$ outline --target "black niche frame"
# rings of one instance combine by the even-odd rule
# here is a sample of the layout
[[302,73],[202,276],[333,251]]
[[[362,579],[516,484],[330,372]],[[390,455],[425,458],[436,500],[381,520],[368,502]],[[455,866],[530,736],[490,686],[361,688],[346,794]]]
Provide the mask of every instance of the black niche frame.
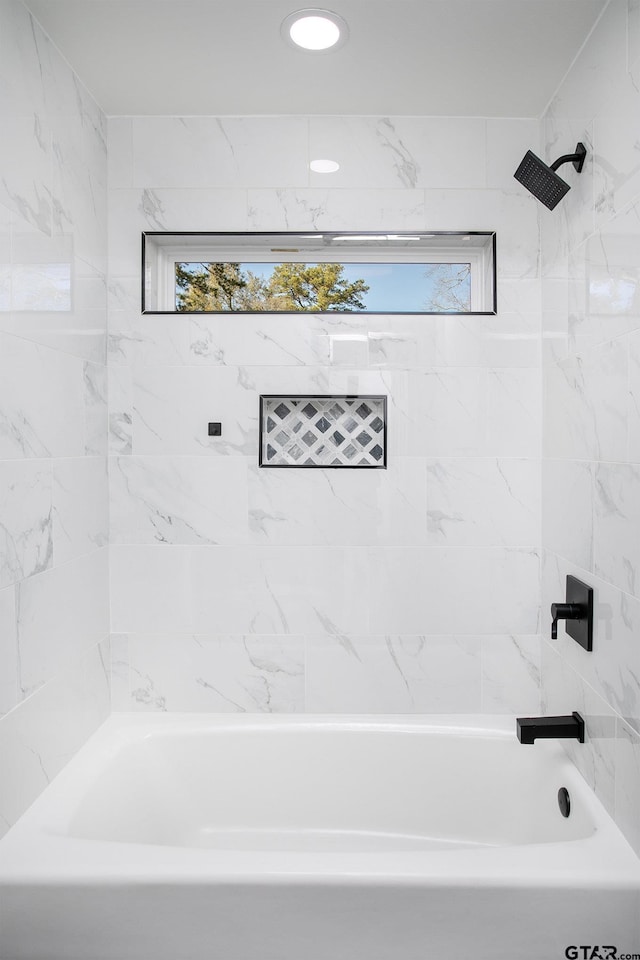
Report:
[[[347,469],[370,470],[387,470],[387,447],[388,441],[387,418],[388,408],[387,395],[372,394],[290,394],[282,393],[259,395],[259,441],[258,464],[259,468],[274,469]],[[268,463],[263,458],[264,401],[278,398],[293,400],[309,400],[362,401],[371,400],[382,401],[383,409],[383,456],[380,463],[372,464],[307,464],[303,463],[281,464]]]
[[[304,231],[167,231],[141,231],[141,314],[187,316],[234,316],[255,315],[256,311],[235,311],[231,313],[223,311],[189,311],[188,313],[174,310],[147,309],[145,291],[146,259],[146,248],[147,238],[172,236],[179,237],[245,237],[250,236],[279,238],[286,244]],[[434,237],[444,237],[480,236],[491,238],[492,266],[492,300],[491,309],[482,311],[471,311],[463,313],[428,311],[353,311],[359,316],[493,316],[498,314],[497,291],[497,235],[495,230],[460,230],[442,231],[425,229],[412,231],[384,231],[397,236],[413,236],[417,233],[427,233]],[[375,237],[380,235],[382,231],[321,231],[313,231],[328,237],[338,237],[355,233],[363,237]],[[304,316],[307,311],[277,311],[278,314]],[[329,310],[330,315],[338,312]]]

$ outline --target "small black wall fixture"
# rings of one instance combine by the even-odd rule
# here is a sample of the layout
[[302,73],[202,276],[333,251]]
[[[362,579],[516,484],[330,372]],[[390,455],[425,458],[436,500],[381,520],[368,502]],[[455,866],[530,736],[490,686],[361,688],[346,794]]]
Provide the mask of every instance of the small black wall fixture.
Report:
[[569,574],[566,579],[566,603],[551,603],[551,610],[552,621],[551,630],[551,639],[557,639],[557,622],[562,619],[566,621],[565,629],[568,634],[587,651],[592,651],[593,641],[593,589]]
[[586,154],[586,149],[583,143],[578,142],[575,153],[561,156],[549,166],[546,164],[531,151],[528,151],[513,176],[520,182],[539,200],[552,211],[570,189],[570,185],[557,175],[555,171],[563,164],[571,162],[578,173],[582,171]]
[[585,743],[585,723],[583,717],[575,710],[571,715],[524,718],[517,718],[517,725],[516,729],[518,740],[523,744],[533,744],[536,739],[576,739],[581,743]]

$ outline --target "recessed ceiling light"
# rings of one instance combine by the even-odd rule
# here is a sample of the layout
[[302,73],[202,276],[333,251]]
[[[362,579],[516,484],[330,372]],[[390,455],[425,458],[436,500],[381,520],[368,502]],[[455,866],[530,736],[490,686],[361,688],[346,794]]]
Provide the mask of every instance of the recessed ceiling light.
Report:
[[317,159],[310,161],[309,166],[312,172],[325,174],[336,172],[340,167],[339,163],[333,160],[327,159]]
[[343,18],[331,11],[319,8],[307,8],[295,12],[286,17],[281,26],[281,32],[286,41],[295,47],[314,52],[323,52],[337,49],[345,43],[348,36],[348,30],[347,25]]

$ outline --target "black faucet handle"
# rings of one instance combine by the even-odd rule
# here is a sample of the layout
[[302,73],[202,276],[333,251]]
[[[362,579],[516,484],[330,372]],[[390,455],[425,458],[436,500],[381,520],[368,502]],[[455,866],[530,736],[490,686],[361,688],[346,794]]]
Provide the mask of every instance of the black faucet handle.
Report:
[[570,620],[578,620],[582,618],[585,612],[582,604],[568,603],[551,603],[551,610],[552,621],[551,630],[551,639],[557,639],[557,624],[559,619]]

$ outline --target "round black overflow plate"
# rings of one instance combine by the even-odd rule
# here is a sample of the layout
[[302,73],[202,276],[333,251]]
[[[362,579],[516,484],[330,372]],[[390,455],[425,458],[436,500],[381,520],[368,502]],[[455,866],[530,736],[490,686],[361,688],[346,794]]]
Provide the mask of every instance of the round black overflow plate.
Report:
[[571,806],[570,797],[568,791],[565,787],[561,787],[558,792],[558,802],[561,814],[566,818],[570,815]]

